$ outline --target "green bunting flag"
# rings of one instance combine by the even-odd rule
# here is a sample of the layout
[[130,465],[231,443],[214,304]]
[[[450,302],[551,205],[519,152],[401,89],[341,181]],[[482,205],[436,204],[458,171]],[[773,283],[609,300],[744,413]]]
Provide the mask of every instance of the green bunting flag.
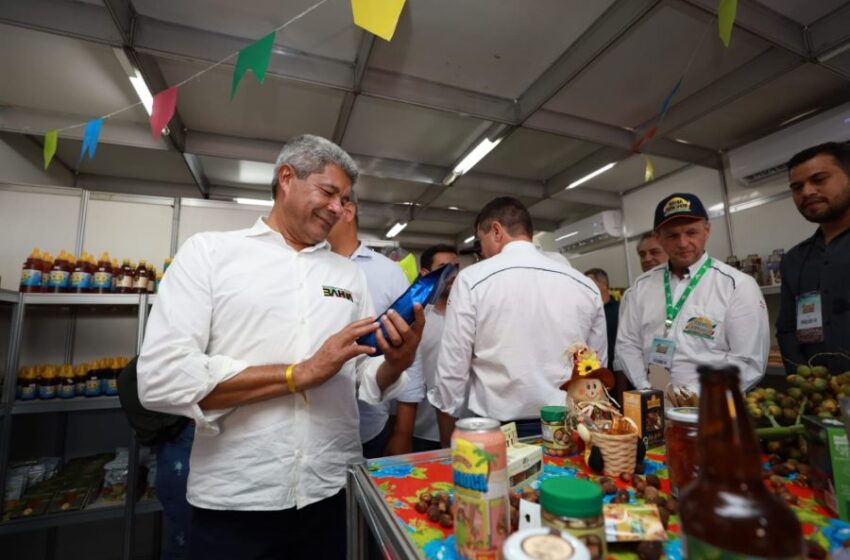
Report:
[[244,74],[249,70],[253,71],[254,75],[260,84],[264,83],[266,72],[269,64],[271,53],[274,43],[276,32],[273,32],[268,35],[239,51],[238,57],[233,76],[231,91],[231,99],[233,98]]
[[718,34],[725,47],[728,48],[730,43],[732,31],[736,17],[737,11],[737,0],[719,0],[718,11]]
[[43,150],[44,164],[44,168],[46,171],[55,154],[57,146],[58,136],[58,130],[51,130],[45,133]]

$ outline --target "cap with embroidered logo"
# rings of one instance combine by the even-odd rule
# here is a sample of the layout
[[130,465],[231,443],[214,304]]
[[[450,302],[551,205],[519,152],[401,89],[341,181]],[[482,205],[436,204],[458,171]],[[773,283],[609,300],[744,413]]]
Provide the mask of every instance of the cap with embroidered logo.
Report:
[[658,229],[670,221],[683,218],[692,220],[703,219],[708,219],[708,215],[703,204],[697,196],[689,193],[675,193],[663,199],[656,207],[654,222],[654,230]]

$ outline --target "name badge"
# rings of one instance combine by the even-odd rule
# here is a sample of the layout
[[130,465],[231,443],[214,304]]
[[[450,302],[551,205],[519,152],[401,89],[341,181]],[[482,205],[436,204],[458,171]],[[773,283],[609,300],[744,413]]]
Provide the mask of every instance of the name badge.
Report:
[[672,369],[673,361],[673,356],[675,349],[676,343],[672,340],[664,338],[654,338],[650,352],[649,363],[661,366],[669,370]]
[[819,343],[824,341],[822,307],[822,300],[819,292],[811,292],[797,296],[796,305],[797,327],[796,337],[799,343]]

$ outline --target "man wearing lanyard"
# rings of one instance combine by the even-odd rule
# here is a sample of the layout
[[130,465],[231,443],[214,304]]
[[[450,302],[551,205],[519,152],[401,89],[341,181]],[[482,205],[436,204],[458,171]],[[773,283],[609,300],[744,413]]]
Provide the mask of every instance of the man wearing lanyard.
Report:
[[850,289],[847,284],[850,273],[850,172],[850,148],[847,144],[829,143],[810,148],[792,157],[788,164],[792,197],[799,211],[805,219],[820,225],[814,235],[796,246],[785,255],[781,264],[782,284],[780,313],[776,324],[777,337],[788,372],[794,373],[798,364],[805,364],[814,355],[827,353],[814,360],[815,365],[824,365],[836,373],[850,369],[850,358],[834,355],[838,353],[850,354]]
[[[358,227],[359,223],[356,193],[352,190],[349,198],[344,201],[342,216],[329,233],[328,238],[332,251],[355,262],[364,272],[368,289],[376,312],[380,313],[388,309],[393,302],[407,290],[409,284],[400,266],[384,256],[366,247],[358,238]],[[364,457],[368,459],[383,456],[389,437],[388,431],[389,403],[385,402],[374,405],[358,399],[358,407],[360,419],[360,434]]]
[[572,344],[583,343],[594,349],[604,363],[607,358],[607,343],[605,317],[599,290],[591,280],[573,268],[544,255],[532,243],[533,228],[530,213],[518,199],[501,197],[488,202],[477,217],[473,228],[481,242],[484,260],[461,271],[455,280],[447,304],[444,329],[437,364],[437,378],[434,387],[428,391],[428,399],[439,411],[441,443],[446,447],[456,419],[463,411],[469,384],[468,409],[475,415],[493,418],[504,422],[517,421],[519,436],[540,434],[539,413],[541,406],[563,404],[564,394],[557,388],[569,378],[572,368],[566,352]]
[[341,148],[324,138],[308,135],[292,138],[279,153],[272,185],[274,204],[269,215],[243,231],[197,233],[183,244],[164,278],[150,316],[138,365],[139,398],[145,408],[186,416],[196,421],[187,499],[193,505],[191,560],[342,558],[345,553],[345,487],[347,462],[361,458],[356,395],[374,404],[397,395],[404,383],[403,371],[411,365],[424,324],[423,310],[418,306],[412,328],[397,314],[380,318],[388,338],[378,332],[378,344],[385,357],[368,358],[375,349],[355,343],[358,338],[378,329],[363,272],[352,262],[330,251],[325,237],[343,212],[342,206],[359,174],[355,162]]
[[711,258],[705,251],[711,228],[704,206],[696,195],[678,192],[663,199],[656,208],[654,226],[660,243],[669,257],[668,265],[656,267],[638,278],[629,292],[629,303],[621,314],[615,354],[618,364],[637,388],[653,387],[664,389],[669,379],[674,384],[698,389],[697,366],[704,363],[721,362],[737,366],[741,371],[742,385],[746,388],[756,384],[763,375],[769,348],[769,330],[766,306],[760,289],[753,278]]

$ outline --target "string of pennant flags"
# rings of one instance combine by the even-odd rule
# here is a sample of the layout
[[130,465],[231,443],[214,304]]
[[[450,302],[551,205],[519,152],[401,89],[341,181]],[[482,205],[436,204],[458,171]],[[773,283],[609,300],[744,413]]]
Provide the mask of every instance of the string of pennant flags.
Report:
[[[230,99],[234,98],[244,75],[250,70],[259,84],[264,83],[277,33],[326,3],[329,0],[319,0],[260,39],[204,68],[180,82],[154,95],[149,120],[151,134],[154,139],[159,138],[175,113],[178,99],[178,89],[237,56],[231,84]],[[353,21],[355,25],[388,41],[392,40],[406,0],[351,0]],[[47,131],[44,136],[43,150],[44,168],[48,168],[56,153],[60,132],[85,127],[78,163],[87,155],[91,161],[95,156],[104,120],[142,105],[141,101],[87,121]],[[652,141],[679,91],[689,69],[707,34],[705,32],[694,49],[682,73],[662,101],[659,112],[653,124],[636,138],[630,149],[631,154],[639,153],[645,144]],[[718,36],[724,45],[728,49],[737,13],[737,0],[718,0],[717,21]],[[649,156],[645,154],[645,183],[654,180],[655,172],[654,166]]]
[[[178,89],[237,56],[231,84],[230,98],[233,99],[244,76],[248,71],[252,72],[258,83],[264,83],[277,33],[302,18],[329,0],[320,0],[260,39],[245,47],[204,68],[180,82],[154,95],[149,120],[151,135],[156,141],[175,114],[178,97]],[[393,37],[405,0],[351,0],[353,19],[354,24],[388,41]],[[84,127],[83,139],[78,161],[78,166],[86,155],[92,160],[95,156],[104,120],[110,118],[141,105],[140,101],[87,121],[47,131],[44,136],[43,155],[45,171],[55,156],[60,132]]]
[[[681,87],[685,77],[711,28],[713,22],[709,22],[708,26],[693,50],[683,71],[673,86],[668,92],[662,102],[657,116],[653,125],[637,137],[630,150],[631,155],[640,152],[642,146],[653,139],[670,108],[673,100]],[[731,40],[731,34],[737,14],[737,0],[719,0],[717,14],[717,29],[718,35],[725,48],[729,47]],[[649,155],[644,154],[645,166],[645,183],[654,180],[655,174],[654,166]]]

